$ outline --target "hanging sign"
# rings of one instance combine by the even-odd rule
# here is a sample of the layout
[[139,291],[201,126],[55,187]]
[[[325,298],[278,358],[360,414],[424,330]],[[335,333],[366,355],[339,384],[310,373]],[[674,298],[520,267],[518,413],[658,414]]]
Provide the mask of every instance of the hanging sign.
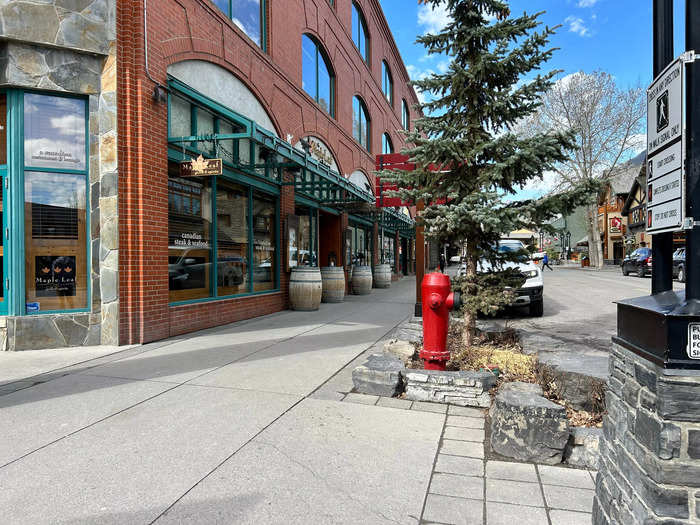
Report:
[[185,177],[216,176],[222,174],[222,159],[204,159],[201,154],[195,159],[194,159],[180,163],[180,176]]
[[622,219],[617,217],[612,217],[614,218],[610,218],[610,224],[609,233],[613,234],[614,233],[621,233],[622,225]]
[[647,233],[656,233],[674,231],[682,229],[685,204],[683,187],[685,178],[683,151],[683,124],[682,119],[684,107],[683,99],[684,61],[683,56],[675,60],[656,78],[647,91]]

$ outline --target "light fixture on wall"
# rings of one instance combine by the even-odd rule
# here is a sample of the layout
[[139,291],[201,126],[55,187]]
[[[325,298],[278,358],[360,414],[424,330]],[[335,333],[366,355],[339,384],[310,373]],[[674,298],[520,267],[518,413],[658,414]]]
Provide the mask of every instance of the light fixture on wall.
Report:
[[165,87],[159,84],[154,86],[152,96],[153,101],[157,103],[159,102],[163,102],[167,101],[167,91]]

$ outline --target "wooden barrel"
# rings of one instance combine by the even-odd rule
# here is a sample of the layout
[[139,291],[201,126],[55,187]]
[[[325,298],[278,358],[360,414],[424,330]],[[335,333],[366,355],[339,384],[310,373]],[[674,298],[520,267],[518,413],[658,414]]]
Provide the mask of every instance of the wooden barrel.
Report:
[[343,302],[345,294],[345,277],[343,267],[321,267],[322,289],[322,302],[327,303],[338,303]]
[[374,288],[389,288],[391,285],[391,280],[392,276],[391,267],[389,264],[378,264],[373,266],[374,272]]
[[372,277],[371,268],[368,266],[355,266],[353,270],[352,287],[353,294],[358,295],[366,295],[371,293],[372,285]]
[[308,311],[318,310],[321,302],[322,286],[321,272],[315,267],[297,267],[292,269],[289,284],[289,293],[290,307],[293,310]]

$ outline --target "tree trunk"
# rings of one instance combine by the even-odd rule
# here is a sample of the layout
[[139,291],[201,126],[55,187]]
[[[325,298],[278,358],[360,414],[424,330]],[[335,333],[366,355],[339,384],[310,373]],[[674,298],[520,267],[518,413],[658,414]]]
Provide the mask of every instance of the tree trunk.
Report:
[[[467,349],[473,345],[476,333],[476,320],[477,312],[468,307],[464,308],[464,328],[462,336],[464,347]],[[468,241],[467,242],[466,273],[467,282],[470,282],[476,275],[477,265],[478,261],[476,255],[476,246]]]
[[[591,267],[598,267],[598,253],[597,246],[599,245],[599,233],[597,233],[597,206],[593,204],[588,206],[587,211],[588,220],[586,229],[588,240],[589,253],[588,254]],[[598,242],[596,242],[597,238]]]
[[598,269],[602,269],[604,260],[603,257],[603,252],[602,245],[600,239],[600,232],[597,214],[597,209],[595,217],[592,225],[593,233],[595,240],[596,262],[596,266]]

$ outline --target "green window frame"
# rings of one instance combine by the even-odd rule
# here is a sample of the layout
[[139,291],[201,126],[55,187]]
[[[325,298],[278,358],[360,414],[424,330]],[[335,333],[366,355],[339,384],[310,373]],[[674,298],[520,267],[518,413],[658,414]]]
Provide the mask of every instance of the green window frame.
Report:
[[[5,300],[0,303],[0,314],[14,316],[90,312],[92,301],[91,209],[89,179],[90,153],[89,120],[90,122],[89,101],[86,96],[35,90],[5,89],[0,92],[6,96],[7,106],[6,134],[7,164],[0,166],[0,174],[2,182],[3,210],[2,216],[3,238],[3,295]],[[84,273],[79,282],[76,271],[75,287],[81,286],[85,291],[84,307],[61,309],[55,308],[27,312],[26,267],[27,253],[25,243],[25,180],[28,174],[57,175],[67,175],[77,178],[78,187],[84,191],[85,224],[81,226],[80,219],[76,218],[79,235],[84,232]],[[25,157],[25,98],[27,94],[77,101],[78,106],[82,106],[85,118],[84,129],[84,169],[74,169],[27,165]],[[78,217],[80,213],[79,208],[75,209]]]
[[382,153],[385,154],[390,154],[394,153],[394,149],[392,141],[388,133],[383,133],[382,138]]
[[409,131],[410,129],[410,114],[409,110],[408,105],[405,99],[402,99],[402,125],[403,129]]
[[267,31],[267,19],[266,15],[267,11],[266,5],[268,0],[259,0],[259,34],[250,34],[250,30],[246,30],[241,20],[240,14],[245,12],[240,3],[254,3],[247,0],[211,0],[212,3],[230,19],[234,22],[234,24],[265,52],[268,52],[267,45],[268,40]]
[[371,152],[371,122],[367,108],[363,100],[358,96],[354,96],[353,101],[353,136],[357,142],[369,152]]
[[366,63],[370,64],[370,40],[365,17],[357,3],[353,1],[352,4],[352,37],[356,48]]
[[393,89],[393,81],[390,69],[388,64],[385,59],[382,62],[382,89],[384,96],[391,106],[393,107],[394,100]]
[[[312,76],[312,85],[306,86],[302,81],[302,86],[305,92],[311,96],[317,104],[323,108],[331,117],[335,118],[335,89],[336,77],[327,54],[320,43],[316,38],[309,34],[304,33],[302,36],[302,80]],[[323,69],[321,68],[325,68],[325,74],[328,78],[328,107],[324,108],[322,93],[324,88],[321,86]],[[303,58],[305,51],[310,51],[309,47],[313,47],[312,56],[311,60],[313,61],[312,71],[304,71],[305,66],[305,62]]]
[[[169,302],[170,306],[176,306],[273,293],[279,293],[280,286],[280,191],[278,186],[251,176],[249,171],[242,171],[236,167],[248,160],[253,166],[257,151],[251,141],[233,141],[230,159],[224,158],[223,175],[209,177],[212,195],[211,199],[212,205],[209,237],[211,244],[209,283],[209,297]],[[218,233],[219,210],[217,203],[218,187],[222,180],[231,182],[245,189],[247,193],[248,212],[246,217],[248,243],[247,252],[247,291],[235,294],[219,294],[218,285],[219,260]],[[274,281],[273,288],[254,292],[255,285],[254,244],[255,240],[254,209],[254,201],[257,195],[273,200],[275,209],[273,238],[275,258],[272,274]],[[178,83],[171,82],[171,89],[168,100],[168,134],[171,138],[173,129],[172,110],[174,97],[184,100],[191,105],[190,134],[194,136],[198,135],[197,122],[197,112],[206,112],[214,117],[214,131],[218,133],[223,124],[237,125],[235,119],[230,115],[222,113],[220,108],[208,103],[206,99],[184,89],[178,89]],[[181,162],[185,157],[201,154],[212,159],[212,151],[203,150],[201,146],[190,144],[182,150],[175,148],[171,145],[168,149],[168,160],[172,162]],[[253,174],[263,178],[263,173]]]

